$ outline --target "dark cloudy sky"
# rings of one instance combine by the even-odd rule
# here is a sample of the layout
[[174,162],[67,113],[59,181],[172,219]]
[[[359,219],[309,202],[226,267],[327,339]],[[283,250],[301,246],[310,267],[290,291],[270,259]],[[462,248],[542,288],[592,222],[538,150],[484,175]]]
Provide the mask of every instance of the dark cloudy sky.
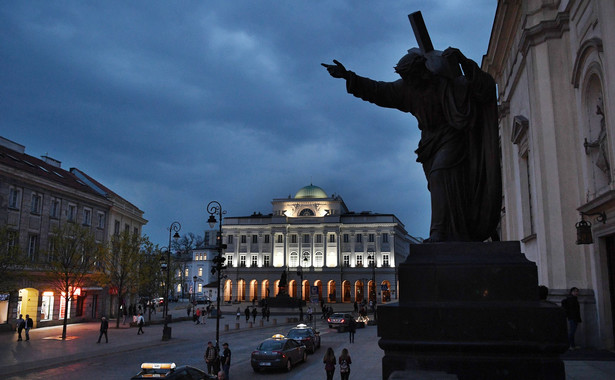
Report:
[[372,105],[346,94],[344,81],[331,78],[320,64],[336,58],[357,74],[388,82],[398,78],[392,67],[416,42],[406,15],[421,9],[436,50],[454,46],[479,63],[487,49],[496,6],[495,0],[337,1],[246,0],[238,1],[5,1],[0,4],[0,134],[27,147],[25,152],[36,157],[46,154],[61,161],[63,168],[78,167],[142,209],[149,222],[143,230],[154,242],[166,245],[169,224],[178,220],[182,225],[181,233],[193,232],[202,235],[208,215],[204,209],[210,200],[219,200],[230,216],[245,216],[254,212],[271,213],[271,199],[287,197],[311,182],[331,194],[340,194],[351,210],[397,214],[413,236],[427,237],[430,217],[429,196],[422,171],[413,154],[420,136],[413,115]]

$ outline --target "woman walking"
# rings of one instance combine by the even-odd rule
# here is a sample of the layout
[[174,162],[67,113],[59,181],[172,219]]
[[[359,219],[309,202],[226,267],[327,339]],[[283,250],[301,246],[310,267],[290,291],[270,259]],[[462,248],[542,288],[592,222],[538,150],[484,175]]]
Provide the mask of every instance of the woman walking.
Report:
[[332,380],[333,378],[334,372],[335,370],[336,360],[333,349],[330,346],[327,350],[323,359],[323,363],[325,363],[325,369],[327,376],[327,380]]
[[350,369],[350,364],[352,363],[351,358],[346,348],[344,348],[339,358],[341,380],[347,380],[349,379]]

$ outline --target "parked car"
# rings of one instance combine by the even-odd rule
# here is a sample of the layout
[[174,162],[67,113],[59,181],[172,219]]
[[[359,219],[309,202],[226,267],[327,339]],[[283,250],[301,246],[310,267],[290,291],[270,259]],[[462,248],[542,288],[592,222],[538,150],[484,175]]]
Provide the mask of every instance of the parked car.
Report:
[[295,327],[291,328],[286,337],[294,339],[305,345],[308,353],[314,353],[316,349],[320,347],[321,343],[321,340],[319,332],[315,330],[315,329],[304,324],[300,324]]
[[339,331],[347,330],[350,323],[350,320],[354,317],[348,313],[333,313],[327,320],[328,324],[330,328],[335,328]]
[[141,366],[141,371],[130,379],[133,380],[149,379],[153,378],[173,380],[212,380],[217,378],[216,376],[210,375],[200,369],[189,366],[183,366],[177,367],[175,363],[143,363]]
[[213,302],[208,298],[210,297],[204,296],[196,296],[196,303],[199,304],[210,304]]
[[277,334],[260,343],[256,350],[251,353],[251,366],[255,372],[265,369],[271,369],[276,368],[290,371],[294,365],[300,362],[305,362],[307,359],[307,354],[306,347],[298,341],[287,337],[281,334]]

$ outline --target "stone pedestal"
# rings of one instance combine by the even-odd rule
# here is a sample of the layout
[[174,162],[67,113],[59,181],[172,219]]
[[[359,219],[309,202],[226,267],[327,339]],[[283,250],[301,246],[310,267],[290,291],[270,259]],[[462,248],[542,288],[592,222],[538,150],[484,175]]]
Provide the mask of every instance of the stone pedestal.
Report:
[[393,371],[433,370],[454,374],[461,379],[565,379],[564,366],[558,355],[567,350],[567,328],[564,311],[555,304],[538,300],[537,266],[525,258],[518,242],[495,242],[491,243],[439,243],[412,245],[409,257],[398,269],[400,285],[398,303],[378,307],[378,325],[379,345],[385,352],[383,359],[383,379],[387,379]]

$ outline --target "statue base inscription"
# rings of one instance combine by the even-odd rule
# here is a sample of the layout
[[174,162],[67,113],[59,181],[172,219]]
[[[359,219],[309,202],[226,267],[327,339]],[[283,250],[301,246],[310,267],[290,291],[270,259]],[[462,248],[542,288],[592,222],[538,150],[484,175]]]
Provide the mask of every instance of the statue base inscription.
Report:
[[378,327],[379,345],[385,352],[382,363],[384,380],[395,371],[439,371],[456,375],[458,379],[565,379],[565,369],[559,355],[568,349],[566,318],[563,310],[555,304],[539,300],[536,264],[526,259],[521,251],[519,242],[455,243],[412,244],[407,260],[399,266],[400,298],[398,303],[378,307]]

